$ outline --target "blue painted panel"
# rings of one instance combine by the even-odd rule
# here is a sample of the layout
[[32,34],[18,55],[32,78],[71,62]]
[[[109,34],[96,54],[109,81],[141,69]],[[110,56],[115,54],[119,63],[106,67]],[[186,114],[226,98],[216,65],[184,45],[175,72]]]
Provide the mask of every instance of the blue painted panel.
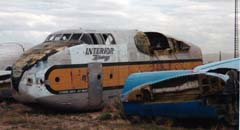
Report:
[[205,72],[211,70],[213,70],[219,68],[226,68],[240,70],[240,58],[233,58],[235,59],[230,59],[216,62],[207,64],[206,65],[202,65],[194,68],[194,71],[200,71]]
[[134,88],[145,83],[152,83],[156,81],[162,80],[170,78],[175,77],[179,75],[179,76],[184,74],[188,74],[192,73],[192,70],[178,70],[174,71],[160,71],[152,72],[136,73],[129,76],[125,83],[124,88],[122,92],[122,94],[125,94],[130,91]]
[[185,102],[171,103],[157,103],[153,104],[133,103],[123,103],[124,107],[124,112],[125,110],[126,115],[132,115],[151,116],[158,116],[174,118],[217,118],[217,115],[216,110],[214,107],[206,106],[201,103],[201,101],[196,100],[194,101]]

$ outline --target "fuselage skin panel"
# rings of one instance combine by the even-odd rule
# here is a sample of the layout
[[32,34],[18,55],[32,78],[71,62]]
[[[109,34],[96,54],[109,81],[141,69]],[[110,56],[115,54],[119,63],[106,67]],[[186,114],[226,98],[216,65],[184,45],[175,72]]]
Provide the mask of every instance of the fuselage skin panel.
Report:
[[[47,40],[43,43],[31,49],[22,55],[13,67],[12,83],[14,96],[17,100],[26,103],[39,103],[69,109],[80,110],[86,110],[99,109],[104,106],[105,103],[117,96],[119,96],[127,77],[132,73],[164,70],[191,69],[198,65],[202,65],[202,56],[199,48],[191,44],[184,43],[185,46],[179,46],[180,42],[171,38],[168,39],[169,48],[159,48],[155,50],[150,47],[150,43],[147,44],[147,49],[152,50],[147,52],[141,52],[136,44],[136,35],[140,32],[135,30],[119,31],[109,31],[67,30],[51,34],[49,37],[53,36],[57,37],[61,35],[62,38],[70,33],[72,37],[76,37],[76,34],[81,34],[82,40],[74,41],[69,40],[65,41],[58,40],[54,41]],[[106,44],[88,44],[83,41],[83,37],[88,35],[97,38],[106,36],[110,36],[114,39],[114,43],[109,44],[107,43],[108,39],[103,40]],[[169,37],[163,36],[167,39]]]

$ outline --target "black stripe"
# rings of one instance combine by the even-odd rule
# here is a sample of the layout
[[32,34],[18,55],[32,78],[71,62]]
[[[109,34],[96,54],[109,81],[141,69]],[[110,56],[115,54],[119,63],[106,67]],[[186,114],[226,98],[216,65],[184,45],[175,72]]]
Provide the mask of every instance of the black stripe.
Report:
[[103,66],[110,66],[125,65],[136,65],[149,64],[153,64],[168,63],[172,63],[187,62],[195,62],[199,61],[199,62],[201,61],[202,63],[202,59],[181,59],[179,60],[165,60],[149,61],[143,61],[127,62],[118,62],[106,63],[102,63]]
[[[49,85],[46,85],[46,87],[49,91],[50,92],[53,94],[69,94],[80,93],[84,93],[88,92],[88,88],[82,89],[76,89],[66,90],[56,91],[52,89]],[[122,89],[124,87],[122,86],[110,86],[108,87],[102,87],[103,91],[110,90]]]
[[103,90],[108,90],[121,89],[123,88],[122,84],[121,86],[113,86],[103,87]]

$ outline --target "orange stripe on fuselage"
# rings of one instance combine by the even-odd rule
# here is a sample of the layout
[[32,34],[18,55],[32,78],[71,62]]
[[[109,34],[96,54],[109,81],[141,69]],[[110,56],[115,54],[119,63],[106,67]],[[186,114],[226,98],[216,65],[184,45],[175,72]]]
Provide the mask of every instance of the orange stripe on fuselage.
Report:
[[[151,64],[131,65],[119,65],[107,66],[103,66],[102,75],[103,73],[102,82],[102,86],[108,88],[108,87],[119,86],[123,86],[125,82],[125,81],[130,74],[138,72],[148,72],[152,71],[169,70],[188,69],[192,69],[197,66],[202,64],[202,62],[200,61],[195,61],[193,62],[188,62],[168,63]],[[88,68],[86,67],[82,67],[76,68],[65,68],[53,69],[49,74],[48,79],[50,82],[50,88],[56,91],[62,91],[76,89],[84,89],[88,88]]]
[[[63,69],[56,69],[52,70],[48,78],[49,82],[50,80],[50,85],[53,90],[58,91],[66,90],[77,89],[82,89],[87,88],[88,84],[87,74],[88,72],[87,68],[65,68]],[[60,80],[57,80],[58,79]]]

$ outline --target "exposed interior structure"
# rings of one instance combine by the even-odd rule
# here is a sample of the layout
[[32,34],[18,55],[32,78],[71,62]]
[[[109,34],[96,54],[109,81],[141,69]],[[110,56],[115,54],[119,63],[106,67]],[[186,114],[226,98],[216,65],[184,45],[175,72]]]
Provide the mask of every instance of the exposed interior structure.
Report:
[[226,84],[226,82],[219,78],[214,76],[202,74],[197,74],[193,75],[189,75],[171,79],[151,84],[148,84],[138,88],[132,91],[134,91],[129,96],[128,101],[145,102],[172,102],[187,101],[200,99],[204,97],[213,95],[219,92],[223,91],[224,87]]
[[145,54],[152,55],[159,55],[176,53],[188,51],[190,48],[190,46],[183,42],[172,38],[171,37],[167,37],[164,35],[160,33],[152,32],[138,32],[135,37],[135,43],[139,51]]

